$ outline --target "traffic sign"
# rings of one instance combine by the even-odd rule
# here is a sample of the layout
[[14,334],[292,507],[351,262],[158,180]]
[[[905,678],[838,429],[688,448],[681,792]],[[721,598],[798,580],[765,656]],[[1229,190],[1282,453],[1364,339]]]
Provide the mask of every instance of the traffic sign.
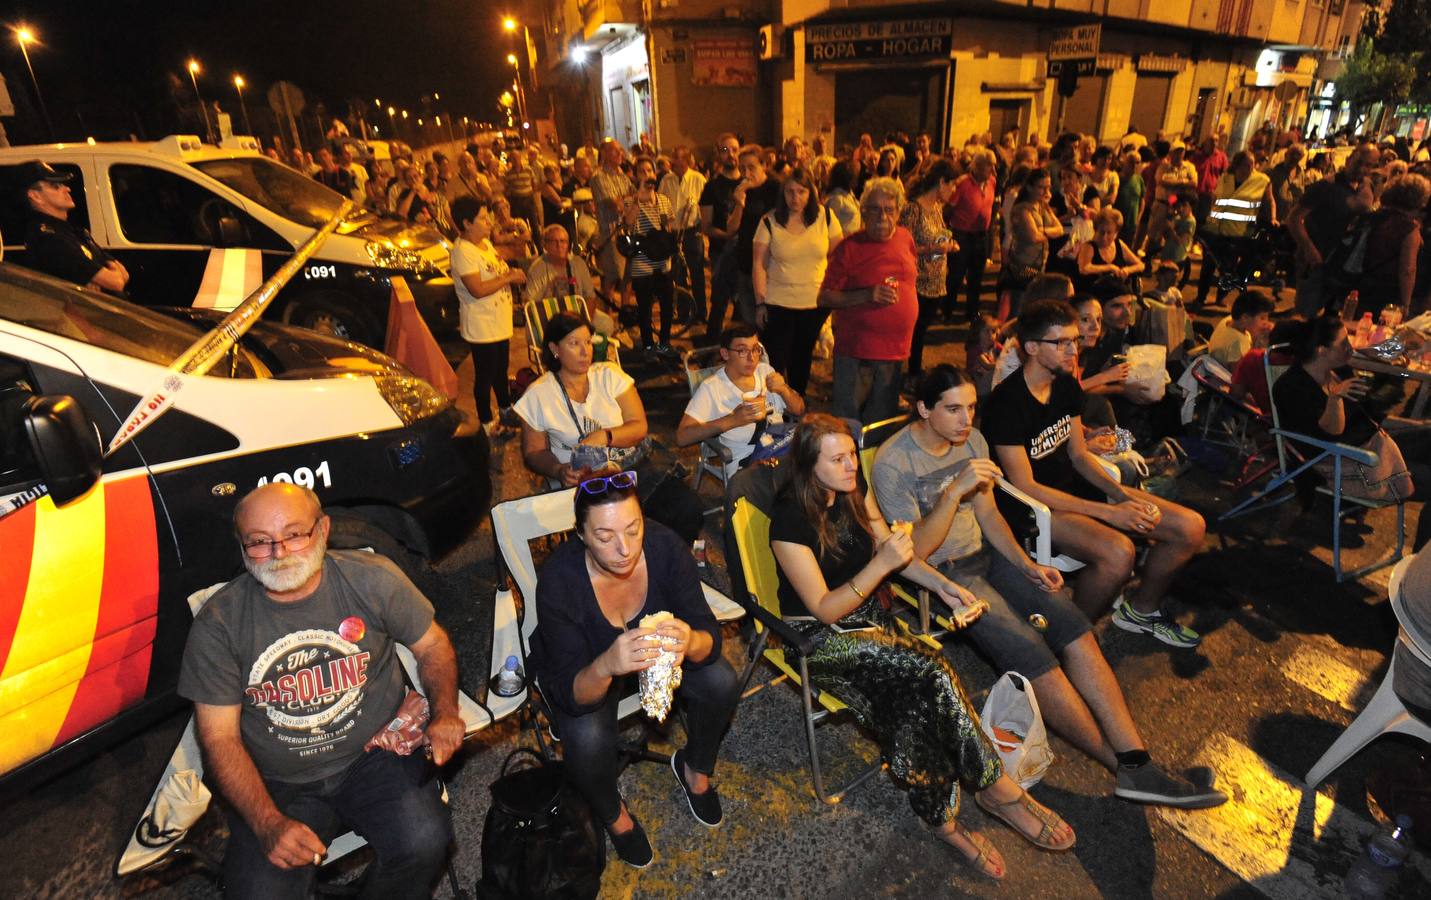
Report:
[[1096,57],[1061,60],[1053,60],[1048,63],[1048,78],[1058,78],[1062,76],[1066,67],[1071,67],[1075,76],[1090,76],[1096,73]]

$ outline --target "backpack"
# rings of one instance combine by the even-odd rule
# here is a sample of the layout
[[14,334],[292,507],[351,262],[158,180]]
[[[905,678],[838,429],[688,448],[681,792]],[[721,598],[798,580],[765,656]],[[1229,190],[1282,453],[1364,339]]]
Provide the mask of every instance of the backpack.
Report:
[[[590,900],[597,897],[606,861],[606,837],[587,801],[566,781],[562,762],[548,760],[529,748],[517,748],[504,761],[499,778],[490,786],[492,802],[485,819],[481,843],[482,877],[475,890],[480,900]],[[514,759],[525,754],[536,761],[536,765],[509,772]]]

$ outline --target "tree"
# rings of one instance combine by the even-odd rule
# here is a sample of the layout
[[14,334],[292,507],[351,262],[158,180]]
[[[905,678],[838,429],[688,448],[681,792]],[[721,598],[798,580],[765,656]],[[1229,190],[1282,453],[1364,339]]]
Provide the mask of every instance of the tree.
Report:
[[1431,102],[1431,34],[1431,0],[1370,0],[1363,22],[1362,39],[1374,39],[1378,53],[1398,60],[1412,67],[1413,79],[1410,97],[1418,102]]
[[1409,60],[1403,56],[1383,53],[1375,40],[1362,36],[1358,41],[1353,54],[1347,59],[1343,70],[1336,80],[1336,96],[1350,104],[1353,122],[1359,122],[1366,109],[1379,101],[1387,109],[1393,109],[1408,99],[1417,77],[1416,60]]

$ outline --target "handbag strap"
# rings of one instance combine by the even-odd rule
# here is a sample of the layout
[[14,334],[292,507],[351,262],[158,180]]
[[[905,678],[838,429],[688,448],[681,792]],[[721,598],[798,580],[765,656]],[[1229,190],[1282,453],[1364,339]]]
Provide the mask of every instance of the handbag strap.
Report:
[[[562,395],[578,436],[578,442],[586,436],[582,429],[581,421],[576,415],[573,404],[560,378],[559,374],[553,372],[553,377],[557,384]],[[590,392],[590,384],[587,391]]]

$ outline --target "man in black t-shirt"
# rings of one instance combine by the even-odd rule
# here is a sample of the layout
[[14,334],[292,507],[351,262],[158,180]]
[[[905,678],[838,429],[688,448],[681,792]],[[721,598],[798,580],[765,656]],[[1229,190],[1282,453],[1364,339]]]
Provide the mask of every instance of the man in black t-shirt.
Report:
[[[1164,596],[1177,573],[1201,546],[1206,528],[1201,517],[1191,510],[1115,481],[1086,446],[1081,418],[1085,396],[1073,374],[1079,337],[1075,312],[1066,301],[1050,300],[1031,303],[1019,316],[1017,336],[1023,367],[996,388],[984,407],[982,431],[1011,483],[1052,509],[1052,539],[1057,548],[1086,563],[1074,580],[1076,602],[1092,619],[1102,614],[1128,583],[1136,557],[1132,537],[1153,542],[1138,588],[1114,606],[1113,623],[1127,631],[1146,633],[1172,646],[1191,649],[1202,640],[1194,631],[1178,624],[1162,607]],[[1004,508],[1010,522],[1024,522],[1027,512]]]
[[762,148],[754,144],[741,148],[738,165],[743,179],[732,194],[733,206],[731,223],[736,225],[735,250],[739,275],[738,280],[736,313],[742,321],[756,327],[756,311],[752,277],[754,253],[753,239],[761,218],[777,204],[782,187],[781,182],[769,176],[765,168]]
[[1330,181],[1320,180],[1309,186],[1287,220],[1287,230],[1297,244],[1297,265],[1296,302],[1298,311],[1308,317],[1314,316],[1330,305],[1339,305],[1342,297],[1330,295],[1325,268],[1324,264],[1356,216],[1375,207],[1375,196],[1369,173],[1379,164],[1379,154],[1372,144],[1361,144],[1348,157],[1343,170]]
[[737,157],[740,147],[739,138],[732,133],[722,133],[715,142],[715,170],[699,197],[701,230],[708,238],[712,275],[706,342],[713,343],[722,329],[727,305],[738,287],[738,272],[734,255],[725,253],[736,233],[728,225],[734,203],[733,192],[741,183]]

